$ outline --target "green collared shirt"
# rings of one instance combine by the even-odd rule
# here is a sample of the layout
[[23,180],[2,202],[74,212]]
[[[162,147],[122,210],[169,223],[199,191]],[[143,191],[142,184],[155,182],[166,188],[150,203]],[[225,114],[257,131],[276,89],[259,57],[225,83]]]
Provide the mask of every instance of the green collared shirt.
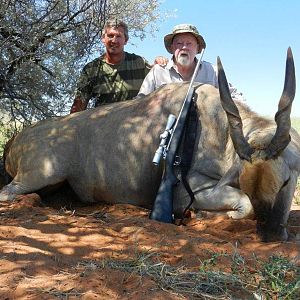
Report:
[[76,97],[80,97],[84,101],[88,102],[92,97],[95,101],[95,106],[103,105],[103,104],[122,101],[134,98],[137,94],[145,77],[151,68],[149,64],[143,57],[133,54],[125,52],[125,59],[119,64],[114,65],[106,63],[104,55],[88,63],[83,69],[77,84],[77,90]]

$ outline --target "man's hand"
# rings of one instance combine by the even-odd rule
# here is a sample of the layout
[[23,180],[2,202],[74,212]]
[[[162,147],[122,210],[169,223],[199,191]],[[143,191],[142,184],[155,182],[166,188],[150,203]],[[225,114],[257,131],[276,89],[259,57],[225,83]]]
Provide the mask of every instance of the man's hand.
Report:
[[87,103],[80,98],[81,97],[76,97],[74,100],[74,101],[71,107],[70,114],[81,111],[85,110],[87,106]]
[[165,66],[168,62],[169,61],[168,58],[161,56],[157,56],[154,61],[154,65],[157,64],[162,65],[160,66]]

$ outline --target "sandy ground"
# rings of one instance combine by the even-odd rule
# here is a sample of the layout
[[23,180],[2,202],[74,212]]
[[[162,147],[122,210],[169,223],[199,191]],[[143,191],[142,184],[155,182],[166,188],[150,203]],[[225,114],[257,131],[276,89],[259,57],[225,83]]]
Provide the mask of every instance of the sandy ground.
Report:
[[[162,289],[156,281],[147,276],[139,276],[134,273],[108,267],[104,262],[115,261],[123,262],[137,258],[141,253],[156,254],[150,258],[172,266],[181,266],[196,271],[202,261],[211,258],[212,253],[226,253],[232,255],[237,252],[247,260],[252,260],[254,254],[261,259],[265,259],[274,254],[288,257],[300,265],[300,229],[299,225],[300,215],[300,206],[293,206],[289,220],[289,231],[294,235],[290,241],[283,243],[261,243],[255,233],[255,221],[251,220],[232,221],[221,215],[206,214],[201,219],[191,218],[184,227],[170,224],[162,224],[148,219],[149,211],[128,205],[105,205],[83,206],[76,203],[64,205],[58,198],[51,205],[43,203],[37,194],[30,194],[12,202],[1,202],[0,209],[0,299],[144,299],[195,299],[190,294],[180,295]],[[230,260],[223,258],[218,261],[218,267],[226,271],[230,270]]]

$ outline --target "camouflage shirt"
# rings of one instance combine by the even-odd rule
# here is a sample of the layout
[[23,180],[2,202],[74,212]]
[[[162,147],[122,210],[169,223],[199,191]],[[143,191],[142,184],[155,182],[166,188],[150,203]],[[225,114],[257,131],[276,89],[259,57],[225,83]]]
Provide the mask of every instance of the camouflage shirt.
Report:
[[88,102],[90,99],[94,98],[96,107],[103,104],[121,101],[134,98],[137,94],[145,77],[148,73],[151,67],[145,59],[138,55],[125,52],[125,59],[119,64],[114,65],[106,63],[104,55],[90,62],[84,67],[77,84],[77,90],[76,97],[80,97],[84,101]]

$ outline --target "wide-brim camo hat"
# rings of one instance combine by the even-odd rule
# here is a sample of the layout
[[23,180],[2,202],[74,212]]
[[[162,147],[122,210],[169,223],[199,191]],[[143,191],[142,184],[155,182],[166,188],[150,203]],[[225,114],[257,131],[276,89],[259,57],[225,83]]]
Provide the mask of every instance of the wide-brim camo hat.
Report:
[[176,25],[173,29],[172,33],[169,34],[164,37],[164,43],[166,48],[168,52],[172,54],[171,47],[172,42],[175,35],[181,33],[190,33],[194,35],[200,47],[199,48],[198,53],[202,52],[201,51],[201,48],[206,48],[206,44],[203,38],[199,33],[197,29],[194,25],[188,24],[179,24],[181,25]]

